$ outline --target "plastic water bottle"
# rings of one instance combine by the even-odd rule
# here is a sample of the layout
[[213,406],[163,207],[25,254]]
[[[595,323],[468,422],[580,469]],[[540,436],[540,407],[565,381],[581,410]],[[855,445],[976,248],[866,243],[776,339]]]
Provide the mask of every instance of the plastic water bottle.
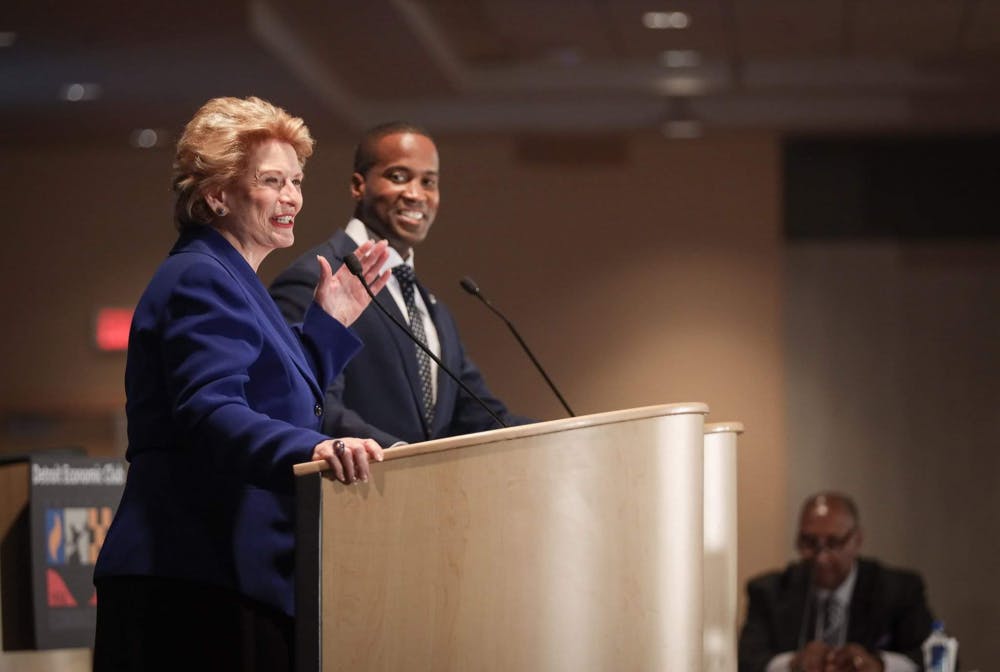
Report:
[[958,644],[956,639],[947,635],[944,630],[944,624],[940,621],[934,621],[932,631],[922,646],[924,658],[924,665],[926,672],[955,672]]

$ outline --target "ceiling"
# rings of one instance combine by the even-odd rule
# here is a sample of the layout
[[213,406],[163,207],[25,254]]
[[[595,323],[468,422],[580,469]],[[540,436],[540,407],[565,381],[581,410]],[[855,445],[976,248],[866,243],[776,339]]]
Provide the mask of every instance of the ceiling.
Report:
[[[665,121],[697,120],[705,132],[752,129],[814,134],[854,132],[995,131],[1000,128],[1000,0],[363,0],[178,0],[168,3],[102,0],[82,2],[15,2],[0,15],[0,40],[11,44],[0,48],[0,143],[123,143],[141,127],[160,130],[159,142],[167,141],[205,99],[219,95],[261,95],[305,118],[315,132],[354,136],[361,127],[389,119],[409,119],[440,133],[630,133],[662,128]],[[689,26],[682,29],[648,29],[642,22],[650,9],[687,13]]]

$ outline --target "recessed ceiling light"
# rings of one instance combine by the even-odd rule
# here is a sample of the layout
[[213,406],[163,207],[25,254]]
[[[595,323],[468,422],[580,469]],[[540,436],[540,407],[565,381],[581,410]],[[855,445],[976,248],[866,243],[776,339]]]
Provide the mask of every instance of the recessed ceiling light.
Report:
[[0,31],[0,48],[8,47],[12,46],[15,42],[17,38],[17,33],[10,31]]
[[662,77],[653,83],[654,90],[660,95],[688,97],[689,96],[697,96],[705,94],[708,88],[708,84],[706,80],[702,78],[693,76],[684,76],[675,75]]
[[699,52],[692,50],[668,50],[661,53],[660,60],[664,66],[672,68],[680,68],[695,67],[700,64],[701,58]]
[[99,85],[92,83],[71,83],[62,87],[61,93],[61,97],[68,102],[77,102],[94,100],[100,97],[101,89]]
[[690,24],[690,17],[687,13],[678,11],[653,11],[644,13],[642,20],[644,26],[651,29],[682,29],[687,28]]
[[133,147],[144,149],[148,149],[156,147],[160,142],[160,135],[155,129],[147,128],[133,130],[130,138],[130,142]]

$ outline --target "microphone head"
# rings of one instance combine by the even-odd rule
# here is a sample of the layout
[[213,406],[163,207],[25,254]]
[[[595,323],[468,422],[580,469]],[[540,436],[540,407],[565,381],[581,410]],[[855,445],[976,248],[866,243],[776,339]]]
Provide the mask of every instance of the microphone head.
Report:
[[346,254],[343,259],[344,263],[352,274],[358,277],[362,276],[363,272],[361,263],[354,254]]
[[473,295],[480,295],[480,290],[476,283],[468,276],[464,276],[460,282],[460,286],[467,292]]

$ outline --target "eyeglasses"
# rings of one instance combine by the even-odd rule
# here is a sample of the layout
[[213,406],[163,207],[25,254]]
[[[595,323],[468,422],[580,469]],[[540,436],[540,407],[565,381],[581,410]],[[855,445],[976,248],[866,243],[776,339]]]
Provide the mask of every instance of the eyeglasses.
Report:
[[797,547],[802,554],[817,555],[821,553],[825,550],[832,552],[836,552],[842,550],[854,535],[857,529],[856,525],[842,536],[836,537],[831,536],[826,538],[805,534],[799,534],[797,541]]

